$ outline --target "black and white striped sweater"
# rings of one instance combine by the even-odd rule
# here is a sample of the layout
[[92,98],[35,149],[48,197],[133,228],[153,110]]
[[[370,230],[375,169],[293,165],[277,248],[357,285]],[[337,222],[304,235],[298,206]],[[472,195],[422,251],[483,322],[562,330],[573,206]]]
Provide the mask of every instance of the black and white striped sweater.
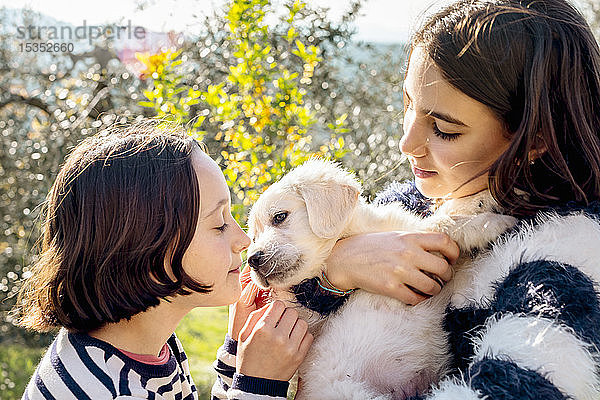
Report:
[[170,354],[167,362],[162,365],[150,365],[131,359],[113,346],[83,333],[68,333],[63,327],[42,359],[31,379],[23,395],[23,400],[43,399],[48,400],[123,399],[158,399],[189,400],[198,399],[197,391],[190,374],[187,358],[177,337],[173,334],[167,342]]
[[214,368],[217,373],[217,378],[213,386],[211,394],[213,400],[234,400],[286,400],[289,382],[248,376],[236,373],[236,368],[237,342],[226,335],[224,343],[217,351],[217,358],[213,364]]
[[[600,399],[600,204],[596,203],[584,208],[571,204],[563,208],[538,214],[535,218],[523,220],[511,231],[501,236],[491,247],[473,260],[472,284],[465,292],[454,295],[444,320],[444,328],[449,336],[449,345],[453,358],[454,374],[446,377],[429,392],[413,399],[443,400],[520,399],[572,399],[583,400]],[[376,202],[381,203],[400,201],[408,208],[424,215],[427,211],[427,201],[412,184],[393,185],[377,197]]]
[[[198,400],[198,394],[190,373],[188,361],[182,346],[174,333],[167,342],[170,355],[166,364],[157,365],[147,364],[130,358],[110,344],[83,333],[69,333],[62,328],[41,361],[31,379],[23,395],[21,400],[90,400],[129,399]],[[215,367],[219,375],[213,389],[213,398],[245,400],[275,399],[284,400],[289,386],[288,382],[279,381],[247,376],[235,373],[235,358],[237,343],[226,336],[225,344],[219,350]]]

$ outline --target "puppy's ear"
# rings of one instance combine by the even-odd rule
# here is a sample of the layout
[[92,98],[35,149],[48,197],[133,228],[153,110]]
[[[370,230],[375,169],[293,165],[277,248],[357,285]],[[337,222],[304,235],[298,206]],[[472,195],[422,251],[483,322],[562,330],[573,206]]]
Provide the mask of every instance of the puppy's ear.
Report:
[[324,183],[322,184],[311,184],[298,186],[298,191],[304,200],[307,208],[309,223],[311,229],[317,236],[327,239],[336,238],[340,236],[350,217],[357,203],[360,192],[356,188],[348,185],[341,185],[337,184],[329,185]]

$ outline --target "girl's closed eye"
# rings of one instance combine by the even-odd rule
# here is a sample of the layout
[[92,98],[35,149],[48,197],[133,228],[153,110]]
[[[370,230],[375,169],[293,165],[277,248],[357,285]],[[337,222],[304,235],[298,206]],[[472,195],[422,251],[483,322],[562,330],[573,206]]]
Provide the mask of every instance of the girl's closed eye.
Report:
[[441,138],[441,139],[450,141],[458,139],[458,137],[462,135],[459,133],[449,133],[441,131],[438,126],[436,122],[434,120],[433,125],[433,129],[434,135],[435,135]]
[[224,208],[222,216],[223,218],[223,223],[222,225],[215,228],[216,229],[220,232],[222,233],[223,232],[229,227],[229,225],[226,221],[231,218],[232,220],[233,218],[230,213],[228,213]]
[[229,225],[227,223],[223,223],[221,226],[214,228],[221,232],[224,232],[227,228]]

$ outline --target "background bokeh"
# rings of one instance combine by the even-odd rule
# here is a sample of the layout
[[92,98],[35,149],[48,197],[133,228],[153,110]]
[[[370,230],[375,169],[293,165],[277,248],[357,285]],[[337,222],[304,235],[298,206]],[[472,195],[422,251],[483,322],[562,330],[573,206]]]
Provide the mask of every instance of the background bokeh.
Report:
[[[34,9],[11,3],[0,9],[0,399],[19,398],[52,335],[27,332],[16,326],[14,307],[19,287],[37,258],[40,223],[45,197],[67,153],[83,138],[115,124],[127,123],[141,117],[172,118],[186,125],[191,134],[203,140],[224,171],[232,190],[236,216],[243,227],[249,205],[266,186],[310,155],[318,154],[337,159],[346,167],[357,173],[369,198],[389,182],[410,177],[397,146],[402,133],[402,88],[408,36],[390,34],[389,29],[397,15],[383,16],[380,24],[386,35],[377,36],[377,21],[368,18],[369,1],[346,2],[333,13],[311,2],[272,2],[268,0],[229,1],[207,10],[203,1],[186,1],[186,23],[165,33],[148,27],[144,42],[129,38],[115,38],[110,30],[90,39],[50,38],[52,27],[65,30],[74,24],[58,19],[52,1]],[[213,376],[210,364],[226,330],[227,309],[197,309],[184,319],[177,332],[187,350],[201,398],[208,398]],[[600,0],[583,0],[578,2],[596,33],[600,35]],[[131,1],[140,11],[150,6],[168,15],[172,3]],[[128,17],[104,22],[103,27],[127,24]],[[41,32],[20,29],[30,27],[47,27]],[[368,32],[356,28],[367,19]],[[55,47],[41,51],[39,45],[49,43]],[[420,2],[407,2],[413,10]]]

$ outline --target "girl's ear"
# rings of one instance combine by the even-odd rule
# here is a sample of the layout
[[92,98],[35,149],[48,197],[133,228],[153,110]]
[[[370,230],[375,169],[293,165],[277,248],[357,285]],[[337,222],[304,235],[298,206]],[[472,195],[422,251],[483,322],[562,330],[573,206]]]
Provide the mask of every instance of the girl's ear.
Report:
[[302,185],[297,188],[306,205],[308,216],[308,221],[312,231],[319,237],[326,239],[338,238],[347,224],[357,203],[360,194],[357,188],[347,185],[321,183]]

